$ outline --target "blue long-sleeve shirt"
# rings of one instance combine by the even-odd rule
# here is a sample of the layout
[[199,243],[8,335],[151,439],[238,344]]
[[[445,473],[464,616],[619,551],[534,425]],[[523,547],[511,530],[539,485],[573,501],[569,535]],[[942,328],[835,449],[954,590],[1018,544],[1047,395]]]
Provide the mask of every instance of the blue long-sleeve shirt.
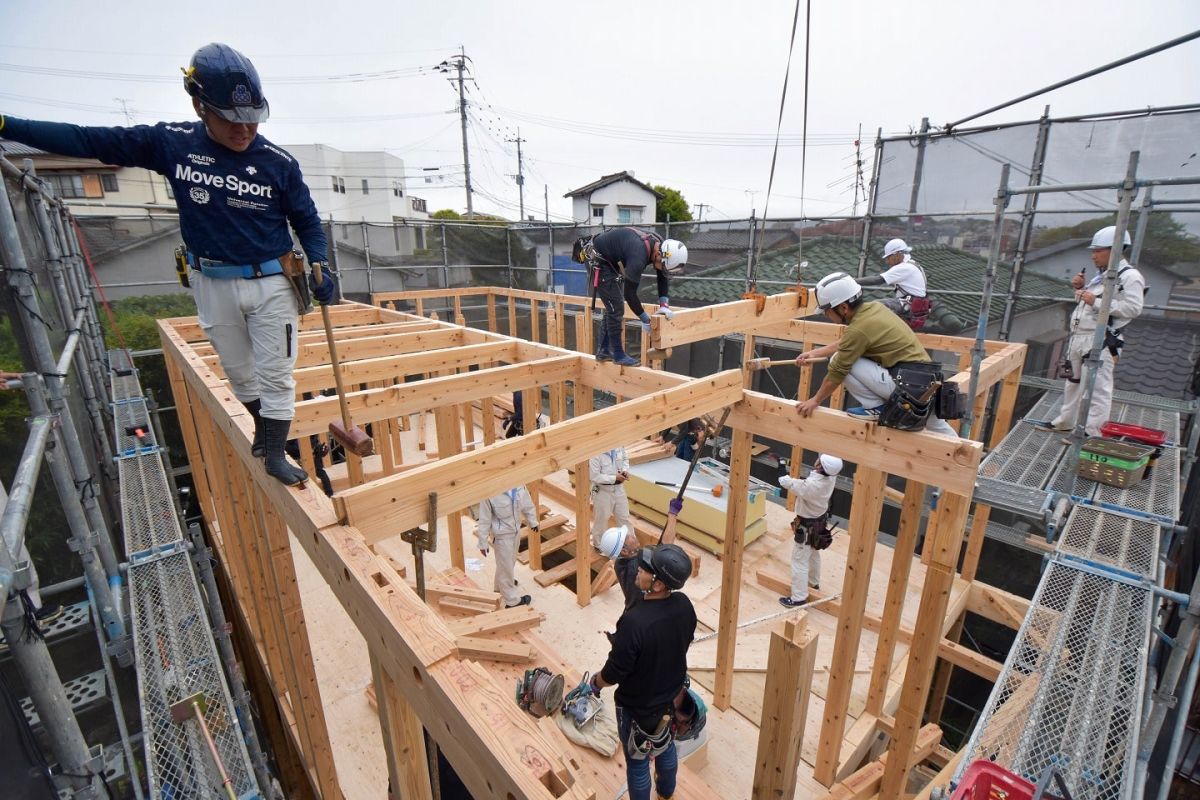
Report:
[[118,127],[85,127],[62,123],[35,121],[5,116],[0,136],[61,155],[98,159],[109,164],[150,169],[166,177],[172,188],[179,211],[182,237],[190,250],[201,257],[241,265],[265,262],[292,249],[289,222],[310,261],[326,261],[328,245],[321,221],[298,164],[290,154],[258,134],[244,153],[232,151],[209,138],[202,122],[159,123],[152,126]]

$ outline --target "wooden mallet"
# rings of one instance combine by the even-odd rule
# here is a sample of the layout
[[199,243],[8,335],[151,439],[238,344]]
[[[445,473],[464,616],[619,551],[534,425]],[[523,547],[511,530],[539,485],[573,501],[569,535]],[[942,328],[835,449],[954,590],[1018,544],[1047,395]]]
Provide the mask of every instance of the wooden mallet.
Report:
[[[373,454],[373,441],[365,432],[353,425],[346,399],[328,306],[322,303],[320,306],[339,403],[341,415],[341,420],[334,420],[329,423],[329,432],[347,451],[363,457]],[[314,265],[313,272],[314,283],[319,287],[324,280],[323,269]]]
[[[796,366],[795,359],[784,359],[774,360],[764,357],[749,360],[745,365],[745,369],[752,372],[764,370],[772,367],[786,365]],[[820,363],[826,361],[826,358],[812,358],[806,363]]]

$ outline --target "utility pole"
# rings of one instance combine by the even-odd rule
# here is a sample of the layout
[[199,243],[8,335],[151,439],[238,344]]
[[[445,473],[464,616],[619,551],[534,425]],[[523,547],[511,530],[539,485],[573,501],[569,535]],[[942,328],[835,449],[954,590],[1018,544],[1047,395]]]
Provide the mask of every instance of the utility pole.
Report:
[[855,161],[854,196],[852,217],[858,217],[857,209],[859,198],[859,190],[862,183],[863,174],[862,169],[863,165],[861,151],[861,131],[862,127],[860,122],[858,129],[858,135],[854,143],[856,152]]
[[709,204],[697,203],[693,205],[697,208],[697,222],[702,221],[704,209],[710,207]]
[[548,183],[544,187],[545,216],[545,220],[549,225],[550,219],[549,207],[548,198]]
[[459,100],[459,109],[463,151],[467,214],[468,218],[473,217],[473,199],[470,172],[468,140],[467,135],[467,109],[464,93],[464,73],[466,60],[465,49],[460,46],[460,54],[449,59],[442,61],[435,69],[440,72],[448,74],[453,70],[457,73],[457,77],[452,79],[456,81]]
[[134,124],[133,113],[130,109],[128,104],[129,102],[127,98],[114,97],[114,101],[120,104],[127,125],[131,126]]
[[524,183],[522,150],[521,145],[525,140],[521,138],[519,128],[517,129],[517,138],[505,140],[509,142],[515,142],[517,146],[518,164],[518,173],[515,177],[519,192],[519,202],[520,214],[519,219],[523,222],[525,218],[523,189]]

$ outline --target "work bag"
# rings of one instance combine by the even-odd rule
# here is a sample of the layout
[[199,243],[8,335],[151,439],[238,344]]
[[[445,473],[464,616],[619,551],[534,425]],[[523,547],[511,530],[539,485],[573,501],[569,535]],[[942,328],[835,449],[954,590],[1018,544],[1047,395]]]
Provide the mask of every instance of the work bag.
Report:
[[807,518],[796,515],[791,524],[795,542],[799,544],[806,544],[816,550],[822,550],[828,548],[832,542],[832,532],[828,526],[829,513],[827,512],[815,518]]

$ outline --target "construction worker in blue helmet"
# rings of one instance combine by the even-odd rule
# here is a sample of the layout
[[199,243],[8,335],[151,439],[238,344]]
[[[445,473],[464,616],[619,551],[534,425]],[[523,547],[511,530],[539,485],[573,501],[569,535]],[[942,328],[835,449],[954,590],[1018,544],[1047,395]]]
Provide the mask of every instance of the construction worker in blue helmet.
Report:
[[286,485],[300,485],[308,476],[284,455],[294,408],[295,383],[292,375],[297,349],[298,314],[308,308],[301,259],[293,255],[292,229],[311,263],[325,278],[318,283],[309,278],[309,289],[322,305],[333,301],[337,291],[326,266],[327,243],[320,218],[295,158],[257,133],[259,124],[268,118],[269,108],[257,71],[248,58],[227,44],[211,43],[196,50],[182,78],[199,120],[127,127],[89,127],[0,116],[0,136],[58,154],[153,170],[165,176],[177,201],[183,246],[178,252],[181,280],[192,289],[202,330],[213,344],[233,391],[254,419],[253,454],[265,458],[265,471]]

